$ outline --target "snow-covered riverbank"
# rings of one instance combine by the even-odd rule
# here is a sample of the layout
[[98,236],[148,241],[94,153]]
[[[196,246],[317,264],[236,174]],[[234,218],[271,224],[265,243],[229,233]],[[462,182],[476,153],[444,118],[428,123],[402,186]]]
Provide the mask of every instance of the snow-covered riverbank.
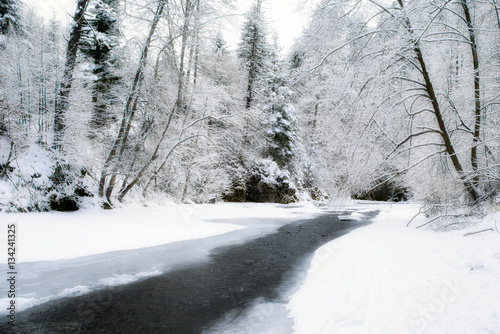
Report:
[[[173,204],[163,207],[127,207],[110,211],[94,210],[83,210],[72,213],[54,213],[0,214],[2,229],[0,233],[1,249],[5,249],[0,258],[0,265],[7,271],[7,226],[16,223],[16,268],[18,275],[16,298],[17,312],[55,298],[79,295],[108,286],[124,284],[162,273],[176,267],[207,259],[212,249],[235,244],[272,232],[284,224],[294,220],[309,218],[321,210],[309,203],[292,206],[268,204],[233,204],[226,203],[213,205],[181,205]],[[0,315],[6,313],[6,306],[10,301],[7,284],[1,284],[0,289],[0,311]]]
[[449,232],[437,232],[413,227],[425,222],[424,217],[418,217],[409,228],[405,225],[419,210],[418,205],[400,204],[359,203],[350,207],[355,213],[342,219],[357,219],[365,211],[381,210],[373,224],[357,229],[346,235],[330,242],[317,250],[309,263],[298,276],[296,286],[280,301],[258,301],[248,310],[235,320],[221,322],[212,333],[310,334],[351,333],[454,333],[500,333],[500,234],[495,231],[466,235],[484,229],[496,229],[495,223],[500,223],[500,213],[488,215],[482,222],[467,229]]
[[[354,231],[322,247],[316,252],[305,280],[297,292],[292,295],[287,306],[294,321],[294,333],[500,333],[500,233],[492,231],[464,236],[466,234],[489,228],[495,229],[495,218],[500,224],[500,214],[488,216],[481,225],[464,230],[449,232],[437,232],[406,227],[406,223],[418,212],[418,207],[395,204],[380,206],[381,211],[374,224]],[[419,226],[417,221],[411,226]]]
[[[481,224],[470,225],[467,229],[444,232],[414,228],[425,221],[424,217],[417,217],[409,228],[406,223],[418,212],[418,206],[410,204],[382,204],[359,202],[348,204],[349,212],[340,216],[342,220],[361,220],[367,212],[380,211],[373,224],[358,229],[323,246],[314,253],[310,261],[300,267],[292,289],[279,301],[257,300],[255,305],[236,318],[227,319],[215,328],[215,333],[267,333],[271,334],[312,333],[500,333],[500,235],[498,231],[500,213],[488,215]],[[110,211],[90,210],[73,213],[1,214],[2,229],[0,233],[2,248],[6,250],[7,224],[16,223],[20,282],[18,300],[19,310],[56,298],[81,294],[111,285],[123,284],[165,272],[171,268],[195,261],[204,261],[213,248],[235,244],[270,233],[290,221],[311,217],[322,212],[339,210],[302,203],[297,205],[250,204],[172,205],[165,207],[131,207]],[[0,305],[7,305],[6,287],[1,286]],[[6,254],[2,254],[2,266],[6,266]]]

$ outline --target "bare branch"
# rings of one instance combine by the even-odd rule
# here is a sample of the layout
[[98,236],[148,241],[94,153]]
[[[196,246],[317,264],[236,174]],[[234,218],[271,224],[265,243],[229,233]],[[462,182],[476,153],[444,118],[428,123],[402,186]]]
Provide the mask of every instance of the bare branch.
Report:
[[373,35],[382,32],[387,31],[389,30],[374,30],[357,36],[339,46],[328,52],[328,54],[321,60],[319,64],[305,71],[306,73],[305,75],[298,79],[293,83],[289,86],[292,87],[294,86],[304,79],[313,73],[325,63],[328,59],[331,56],[338,51],[356,41]]
[[191,123],[182,129],[181,133],[182,132],[186,131],[186,130],[200,122],[207,119],[213,119],[217,121],[219,121],[223,119],[233,117],[239,114],[239,113],[235,114],[227,115],[219,117],[215,117],[210,115],[199,118],[195,120]]
[[416,227],[417,228],[421,228],[430,224],[435,221],[445,217],[460,217],[464,215],[462,214],[447,214],[445,215],[441,215],[432,219],[421,225]]
[[397,76],[396,76],[393,78],[398,79],[410,82],[418,85],[423,87],[424,90],[425,88],[425,84],[424,84],[420,82],[409,78]]
[[439,130],[429,129],[431,130],[426,130],[416,133],[411,134],[401,142],[397,145],[391,154],[393,153],[399,148],[407,142],[413,138],[426,134],[431,133],[437,133],[441,135],[441,133]]

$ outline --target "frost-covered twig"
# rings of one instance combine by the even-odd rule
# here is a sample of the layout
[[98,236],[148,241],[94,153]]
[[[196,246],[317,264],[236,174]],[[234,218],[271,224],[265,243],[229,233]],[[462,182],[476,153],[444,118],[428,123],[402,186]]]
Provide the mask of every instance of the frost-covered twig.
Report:
[[215,117],[210,115],[199,118],[195,120],[181,130],[184,132],[191,127],[202,121],[206,119],[212,119],[218,121],[219,121],[225,118],[233,117],[240,114],[241,113],[236,113],[234,114],[221,116],[219,117]]
[[455,225],[459,225],[460,223],[461,222],[457,222],[449,224],[444,227],[445,229]]
[[431,223],[439,219],[446,217],[459,217],[464,215],[462,214],[444,214],[446,215],[441,215],[436,217],[421,225],[416,227],[416,228],[420,228],[430,224]]
[[294,87],[296,85],[301,81],[313,73],[324,64],[328,59],[331,56],[336,52],[353,43],[360,39],[367,37],[371,37],[371,35],[374,35],[381,32],[384,32],[384,30],[373,30],[355,37],[339,46],[329,51],[326,56],[324,56],[322,60],[315,66],[305,71],[306,74],[298,79],[290,85],[290,87]]

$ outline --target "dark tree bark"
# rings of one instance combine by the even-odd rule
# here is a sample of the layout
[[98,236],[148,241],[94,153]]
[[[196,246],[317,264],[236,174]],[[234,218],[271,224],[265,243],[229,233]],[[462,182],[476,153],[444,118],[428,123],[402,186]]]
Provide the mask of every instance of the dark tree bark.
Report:
[[[256,45],[255,43],[252,45],[252,49],[249,69],[247,90],[245,107],[246,109],[250,109],[253,99],[253,87],[256,75],[257,68],[256,53]],[[256,32],[254,32],[254,39],[256,36]]]
[[[474,201],[478,199],[479,195],[473,183],[467,177],[462,166],[450,137],[450,135],[445,123],[435,91],[426,65],[420,45],[417,39],[413,39],[413,50],[415,53],[421,73],[423,77],[425,90],[431,103],[434,115],[439,127],[439,133],[443,141],[447,153],[467,192]],[[410,35],[411,36],[415,36],[415,35],[410,22],[408,18],[405,19],[405,27]],[[398,0],[401,9],[404,8],[403,0]]]
[[475,34],[474,27],[473,25],[467,0],[461,0],[461,5],[463,9],[469,34],[469,39],[473,61],[474,77],[474,91],[475,109],[473,141],[471,151],[471,164],[474,172],[473,181],[475,187],[477,187],[479,183],[478,166],[477,150],[480,140],[481,119],[482,117],[481,112],[480,87],[479,59]]
[[184,97],[186,72],[185,67],[186,50],[188,46],[189,30],[190,23],[196,6],[197,0],[186,0],[185,7],[183,8],[184,14],[184,21],[182,26],[181,39],[181,44],[179,66],[178,88],[177,97],[177,110],[185,110],[185,99]]
[[78,0],[75,12],[74,19],[69,38],[66,54],[66,61],[63,75],[56,98],[54,122],[54,129],[53,148],[59,150],[62,148],[62,144],[65,128],[65,116],[69,106],[69,96],[72,86],[74,69],[76,65],[78,46],[81,36],[81,32],[84,19],[84,14],[88,4],[89,0]]

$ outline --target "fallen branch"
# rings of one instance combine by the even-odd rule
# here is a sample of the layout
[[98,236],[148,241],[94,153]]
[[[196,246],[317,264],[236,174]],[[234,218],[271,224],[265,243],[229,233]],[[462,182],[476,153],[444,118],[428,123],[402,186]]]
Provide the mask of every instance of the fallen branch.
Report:
[[420,207],[419,210],[419,212],[413,216],[409,222],[407,223],[406,227],[410,227],[409,226],[414,219],[419,215],[422,213],[424,213],[427,211],[422,211],[422,208],[424,207]]
[[474,232],[471,232],[464,234],[464,236],[468,236],[478,234],[484,232],[490,232],[488,231],[494,232],[494,229],[490,228],[486,229]]

